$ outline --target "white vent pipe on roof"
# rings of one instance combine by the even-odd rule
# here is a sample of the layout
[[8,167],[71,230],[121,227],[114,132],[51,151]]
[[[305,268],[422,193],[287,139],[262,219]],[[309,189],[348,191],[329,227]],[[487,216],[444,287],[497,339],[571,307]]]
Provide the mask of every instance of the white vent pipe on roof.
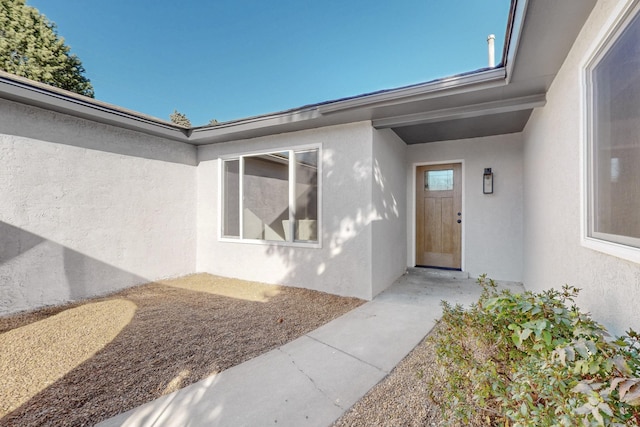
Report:
[[488,64],[490,68],[494,68],[495,66],[495,48],[494,44],[495,40],[495,36],[494,34],[490,34],[487,39],[488,47],[488,60],[489,64]]

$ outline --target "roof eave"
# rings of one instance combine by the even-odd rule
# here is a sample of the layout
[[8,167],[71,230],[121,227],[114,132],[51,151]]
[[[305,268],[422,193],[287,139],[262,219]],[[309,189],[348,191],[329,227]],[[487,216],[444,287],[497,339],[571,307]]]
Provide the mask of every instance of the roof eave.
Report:
[[502,67],[480,70],[475,72],[436,80],[403,88],[394,89],[380,93],[365,95],[353,98],[320,105],[318,108],[321,114],[329,114],[356,108],[378,107],[395,105],[400,103],[411,102],[462,93],[472,90],[484,89],[504,85],[505,75],[506,70]]
[[516,56],[521,39],[523,26],[528,4],[528,0],[512,0],[511,5],[507,28],[505,35],[505,42],[503,50],[503,58],[502,62],[505,68],[505,78],[507,83],[509,83],[512,75]]
[[281,132],[299,129],[303,123],[312,121],[321,118],[318,108],[314,106],[307,107],[307,108],[253,117],[230,122],[224,122],[216,125],[193,128],[190,133],[189,138],[189,142],[195,145],[201,145],[224,142],[236,139],[245,139],[274,133],[272,130],[277,128]]
[[181,142],[188,143],[189,130],[154,117],[145,115],[64,90],[41,83],[0,71],[0,93],[4,99],[13,101],[103,123],[109,124]]
[[510,98],[475,104],[470,104],[457,107],[435,110],[412,114],[373,120],[372,125],[377,129],[393,128],[397,127],[408,126],[477,117],[506,113],[543,107],[546,103],[546,98],[545,94],[537,94],[515,98]]
[[[240,140],[270,134],[321,126],[342,124],[356,120],[371,120],[373,116],[373,109],[410,102],[414,102],[472,91],[502,86],[505,84],[505,70],[502,66],[492,69],[486,69],[463,75],[455,76],[410,86],[367,94],[345,99],[307,106],[300,109],[254,117],[205,127],[193,128],[190,137],[190,142],[199,145],[231,141],[237,135]],[[360,113],[353,115],[356,110]]]

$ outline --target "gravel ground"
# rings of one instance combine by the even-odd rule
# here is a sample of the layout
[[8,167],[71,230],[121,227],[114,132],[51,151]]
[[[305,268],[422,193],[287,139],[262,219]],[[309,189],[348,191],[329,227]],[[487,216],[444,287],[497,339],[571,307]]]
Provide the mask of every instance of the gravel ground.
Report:
[[333,427],[376,427],[445,426],[439,407],[430,402],[427,391],[427,378],[437,374],[434,345],[427,340],[433,333],[433,332],[397,365],[391,373],[348,410],[341,418],[334,423]]
[[176,279],[143,285],[101,298],[0,318],[0,426],[91,425],[236,365],[286,343],[361,305],[364,301],[302,289],[272,286],[202,274],[198,274]]

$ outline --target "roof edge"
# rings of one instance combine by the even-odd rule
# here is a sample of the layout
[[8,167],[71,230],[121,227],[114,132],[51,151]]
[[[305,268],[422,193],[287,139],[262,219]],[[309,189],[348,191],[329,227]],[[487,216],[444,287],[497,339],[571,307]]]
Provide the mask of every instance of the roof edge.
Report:
[[25,104],[100,122],[116,125],[126,128],[182,142],[188,142],[189,129],[155,117],[147,115],[65,90],[51,86],[47,84],[38,82],[0,70],[0,91],[5,99],[19,102]]
[[515,60],[521,39],[525,16],[528,5],[528,0],[512,0],[505,40],[505,44],[503,50],[503,57],[502,64],[505,68],[505,75],[507,84],[511,81]]
[[447,95],[457,92],[464,92],[475,86],[498,86],[504,84],[505,74],[505,68],[500,66],[495,68],[483,69],[404,87],[376,92],[317,105],[319,110],[323,114],[327,114],[365,106],[386,106],[404,102],[408,100],[415,101]]

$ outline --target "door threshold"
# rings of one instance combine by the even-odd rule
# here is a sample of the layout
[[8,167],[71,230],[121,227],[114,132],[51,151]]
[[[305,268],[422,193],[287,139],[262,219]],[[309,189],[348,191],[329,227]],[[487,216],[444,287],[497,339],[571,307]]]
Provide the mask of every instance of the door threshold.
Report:
[[448,271],[462,271],[462,269],[460,268],[438,267],[440,266],[419,265],[415,265],[415,268],[425,268],[441,270]]

